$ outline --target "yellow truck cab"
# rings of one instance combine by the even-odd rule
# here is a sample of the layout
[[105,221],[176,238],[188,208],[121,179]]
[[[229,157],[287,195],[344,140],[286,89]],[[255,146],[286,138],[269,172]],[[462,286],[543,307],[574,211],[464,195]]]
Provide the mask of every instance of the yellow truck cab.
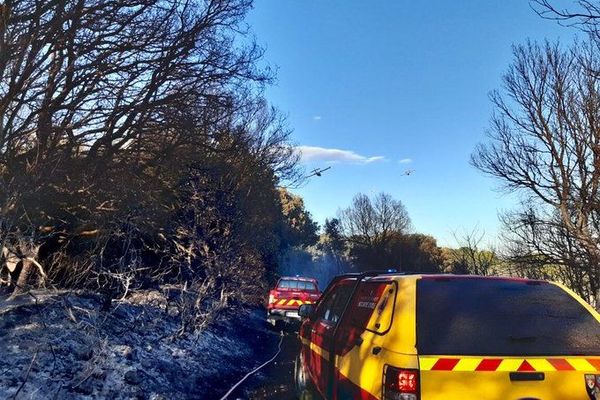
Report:
[[296,387],[301,398],[311,398],[306,394],[315,393],[327,399],[457,400],[600,400],[600,315],[573,292],[559,284],[545,281],[496,277],[445,275],[353,274],[338,277],[331,282],[317,305],[302,305],[299,312],[303,320],[299,333],[301,351],[296,360],[295,373]]

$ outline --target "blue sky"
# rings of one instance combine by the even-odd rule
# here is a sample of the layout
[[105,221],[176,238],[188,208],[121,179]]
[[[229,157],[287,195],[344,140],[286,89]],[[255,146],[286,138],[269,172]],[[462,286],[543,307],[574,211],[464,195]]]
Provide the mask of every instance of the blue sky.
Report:
[[[453,232],[469,231],[477,226],[486,232],[487,241],[493,243],[499,229],[498,212],[515,206],[515,198],[498,192],[498,182],[484,176],[469,165],[469,157],[476,144],[483,140],[492,109],[487,93],[501,85],[501,76],[511,62],[511,45],[530,38],[536,40],[550,39],[568,43],[577,32],[538,17],[525,0],[451,2],[442,0],[418,1],[337,1],[257,0],[248,20],[259,43],[266,47],[266,61],[277,68],[277,84],[267,90],[267,98],[288,116],[295,144],[303,149],[306,169],[332,165],[332,169],[295,191],[305,199],[305,205],[319,223],[336,215],[338,209],[347,206],[356,193],[388,192],[404,203],[412,219],[415,231],[433,235],[441,245],[453,245]],[[407,170],[415,170],[408,176],[403,174]]]

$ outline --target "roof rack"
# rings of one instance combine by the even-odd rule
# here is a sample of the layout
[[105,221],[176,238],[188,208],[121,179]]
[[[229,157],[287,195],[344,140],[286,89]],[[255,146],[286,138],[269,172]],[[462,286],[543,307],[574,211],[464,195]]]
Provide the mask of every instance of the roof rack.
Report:
[[385,270],[370,270],[362,272],[351,273],[347,273],[334,277],[331,282],[337,281],[344,278],[363,278],[376,276],[383,275],[417,275],[424,274],[423,272],[411,271],[391,271],[387,269]]
[[352,273],[347,273],[340,275],[335,276],[330,282],[327,287],[323,292],[324,293],[331,286],[339,281],[343,279],[350,278],[356,278],[360,281],[364,279],[364,278],[382,275],[383,271],[373,270],[371,271],[360,272]]

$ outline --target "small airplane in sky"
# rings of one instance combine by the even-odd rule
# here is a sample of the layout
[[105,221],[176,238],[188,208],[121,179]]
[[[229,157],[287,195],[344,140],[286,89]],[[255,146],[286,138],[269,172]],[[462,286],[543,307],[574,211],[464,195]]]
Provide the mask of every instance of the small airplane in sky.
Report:
[[327,170],[331,169],[331,166],[330,166],[326,168],[316,168],[311,171],[306,177],[307,178],[314,176],[321,177],[323,172],[327,171]]

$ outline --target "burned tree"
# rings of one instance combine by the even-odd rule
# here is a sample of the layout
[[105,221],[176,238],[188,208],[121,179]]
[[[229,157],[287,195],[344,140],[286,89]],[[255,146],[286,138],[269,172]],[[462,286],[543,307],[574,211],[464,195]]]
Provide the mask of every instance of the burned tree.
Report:
[[584,0],[574,1],[572,7],[560,8],[556,6],[554,1],[546,0],[532,0],[531,3],[537,14],[544,18],[557,21],[561,23],[579,28],[587,32],[597,34],[600,21],[600,4],[594,1]]
[[[238,249],[255,261],[247,264],[264,267],[272,238],[266,234],[252,236],[244,219],[254,218],[264,225],[275,219],[266,212],[278,206],[276,183],[295,174],[296,157],[287,141],[290,132],[276,112],[262,98],[262,87],[273,78],[268,70],[256,66],[263,53],[246,30],[243,19],[252,2],[248,0],[70,0],[64,1],[6,0],[0,8],[0,204],[2,242],[11,254],[22,254],[22,276],[35,276],[38,264],[51,281],[62,285],[110,288],[109,293],[153,281],[182,278],[185,267],[195,269],[189,281],[208,279],[206,275],[223,267],[238,268],[245,262]],[[211,287],[217,293],[230,282],[221,281]],[[230,243],[213,241],[219,231],[229,233],[220,237]],[[196,211],[202,216],[201,226],[193,226]],[[212,257],[221,251],[229,253],[227,257]]]
[[454,233],[454,237],[457,244],[457,248],[446,249],[445,265],[448,272],[459,274],[469,274],[485,276],[499,273],[498,268],[499,260],[494,249],[487,249],[483,247],[485,232],[476,227],[470,231],[466,231],[461,234]]
[[518,256],[521,262],[528,259],[567,266],[580,283],[572,286],[590,301],[598,296],[600,289],[600,200],[598,190],[600,183],[600,85],[597,53],[590,43],[581,43],[569,49],[562,48],[557,44],[544,44],[528,43],[514,48],[514,61],[504,78],[504,90],[493,92],[491,96],[495,109],[489,132],[489,142],[478,147],[472,157],[472,163],[483,172],[500,180],[506,190],[520,194],[524,200],[523,210],[508,214],[505,221],[512,236],[520,245],[511,247],[522,252]]
[[411,221],[406,209],[401,201],[393,199],[391,195],[384,193],[380,193],[371,199],[366,194],[359,194],[354,197],[350,206],[340,211],[339,218],[344,235],[351,247],[351,253],[361,268],[366,269],[370,268],[397,267],[400,262],[398,257],[393,257],[390,253],[390,244],[408,231],[411,226]]

